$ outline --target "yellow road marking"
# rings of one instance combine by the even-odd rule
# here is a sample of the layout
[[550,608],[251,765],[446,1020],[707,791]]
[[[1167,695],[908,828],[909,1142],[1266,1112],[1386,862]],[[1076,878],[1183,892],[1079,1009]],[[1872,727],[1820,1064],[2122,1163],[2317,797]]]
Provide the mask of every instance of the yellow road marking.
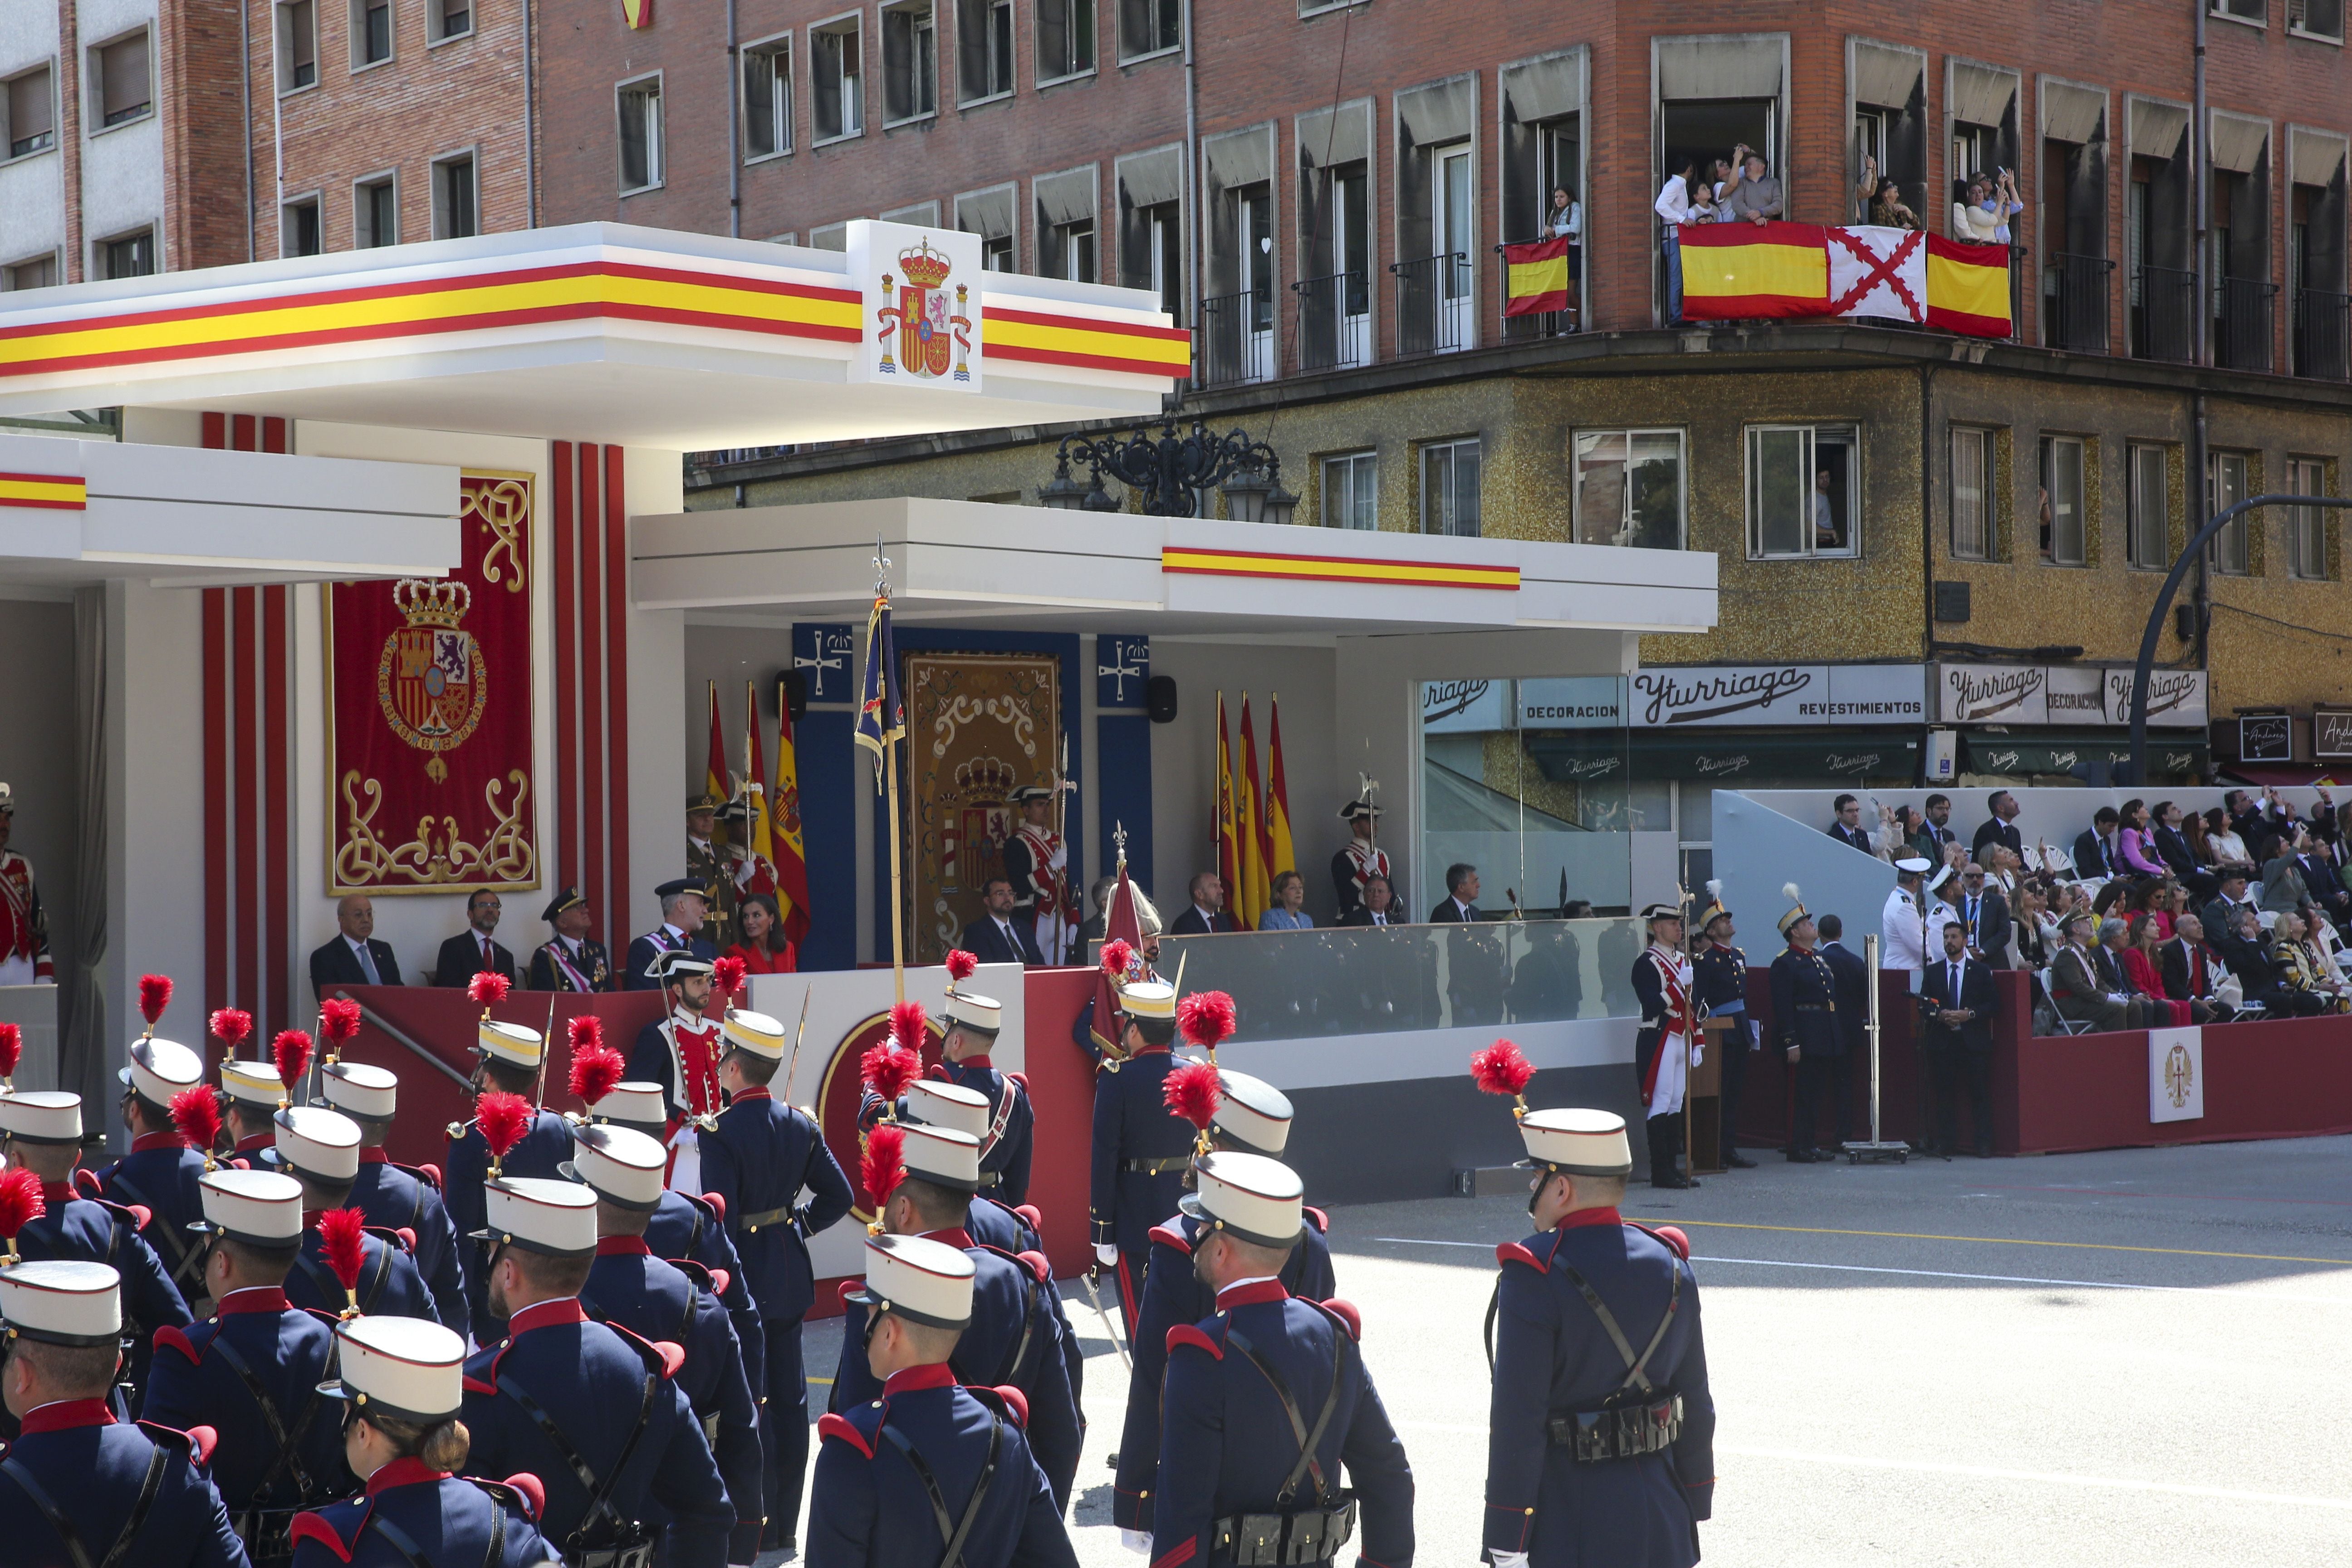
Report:
[[2282,1261],[2352,1268],[2352,1258],[2270,1255],[2041,1239],[1959,1236],[1767,1225],[1759,1223],[1707,1221],[1676,1217],[1657,1222],[1682,1226],[1705,1226],[1797,1234],[1821,1234],[1899,1239],[1913,1239],[2083,1249],[2257,1261]]

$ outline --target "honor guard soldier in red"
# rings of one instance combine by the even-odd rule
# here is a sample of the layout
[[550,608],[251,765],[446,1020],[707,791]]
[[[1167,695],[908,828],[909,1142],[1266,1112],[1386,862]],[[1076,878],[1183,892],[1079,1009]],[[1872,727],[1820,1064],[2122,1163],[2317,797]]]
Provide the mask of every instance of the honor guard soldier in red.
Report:
[[1633,1165],[1622,1117],[1596,1110],[1552,1110],[1521,1113],[1536,1235],[1497,1248],[1501,1269],[1491,1315],[1492,1388],[1484,1547],[1496,1568],[1561,1568],[1601,1563],[1615,1568],[1687,1568],[1699,1560],[1696,1522],[1710,1516],[1714,1424],[1695,1282],[1681,1234],[1624,1222],[1618,1209]]
[[[291,1107],[276,1114],[277,1143],[268,1159],[268,1168],[294,1176],[302,1185],[306,1231],[284,1288],[294,1305],[333,1314],[347,1307],[348,1293],[333,1274],[320,1221],[324,1213],[346,1207],[360,1165],[360,1130],[348,1117],[321,1107]],[[437,1321],[432,1298],[413,1256],[413,1240],[400,1231],[374,1228],[362,1235],[362,1263],[356,1307],[362,1313],[416,1317]]]
[[[539,1094],[545,1043],[539,1032],[525,1026],[491,1020],[486,1012],[478,1024],[472,1086],[478,1098],[478,1118],[448,1126],[449,1145],[445,1157],[445,1203],[460,1247],[468,1295],[469,1331],[476,1342],[487,1342],[502,1331],[488,1310],[485,1271],[466,1238],[486,1228],[485,1185],[490,1175],[492,1152],[478,1119],[479,1098],[495,1093],[519,1096],[534,1104],[542,1103]],[[556,1112],[531,1110],[521,1136],[496,1163],[507,1176],[553,1178],[572,1149],[569,1127]]]
[[671,1184],[691,1192],[701,1189],[699,1134],[724,1109],[718,1065],[729,1047],[721,1037],[721,1020],[711,1016],[714,961],[674,949],[654,954],[646,972],[661,990],[666,1011],[641,1028],[626,1064],[632,1079],[659,1084],[667,1114],[665,1141],[670,1151]]
[[0,1368],[0,1394],[22,1432],[0,1455],[0,1552],[12,1564],[104,1563],[140,1568],[243,1568],[247,1560],[205,1468],[215,1437],[207,1430],[183,1432],[149,1423],[120,1424],[108,1405],[119,1364],[122,1322],[116,1269],[89,1261],[14,1261],[0,1269],[0,1322],[5,1322],[6,1357]]
[[333,1316],[292,1306],[282,1287],[304,1237],[301,1184],[277,1173],[219,1169],[201,1175],[202,1217],[190,1226],[200,1258],[200,1288],[215,1304],[214,1315],[185,1329],[160,1328],[153,1336],[156,1353],[142,1410],[146,1419],[184,1430],[207,1426],[220,1436],[210,1470],[234,1528],[257,1568],[285,1564],[291,1557],[293,1515],[349,1493],[352,1482],[343,1462],[340,1405],[319,1392],[333,1351]]
[[1642,914],[1652,941],[1632,965],[1632,982],[1642,1014],[1634,1048],[1638,1091],[1644,1111],[1653,1186],[1688,1189],[1701,1184],[1684,1169],[1685,1132],[1684,1101],[1698,1035],[1694,968],[1683,947],[1685,929],[1681,904],[1660,903],[1650,904]]
[[1391,879],[1390,858],[1374,844],[1375,823],[1382,812],[1366,797],[1344,804],[1338,816],[1349,825],[1350,843],[1334,855],[1330,866],[1338,903],[1336,921],[1342,922],[1363,904],[1365,885],[1371,878]]
[[9,847],[16,807],[9,784],[0,782],[0,985],[54,984],[54,966],[48,943],[46,921],[31,862]]
[[407,1166],[389,1161],[384,1146],[397,1107],[398,1079],[390,1070],[365,1063],[341,1061],[326,1064],[320,1071],[320,1093],[328,1106],[350,1119],[361,1132],[358,1170],[347,1202],[361,1210],[370,1226],[413,1237],[412,1257],[431,1294],[438,1321],[463,1335],[470,1332],[470,1310],[457,1232],[442,1195],[440,1172],[432,1166]]
[[1149,980],[1120,986],[1122,1059],[1097,1076],[1094,1102],[1090,1191],[1091,1238],[1099,1267],[1115,1274],[1125,1327],[1132,1342],[1153,1226],[1177,1209],[1196,1131],[1165,1104],[1162,1087],[1175,1065],[1171,1053],[1176,1029],[1176,989],[1166,982]]
[[466,1362],[463,1420],[471,1436],[474,1468],[535,1474],[546,1489],[540,1527],[562,1551],[569,1568],[649,1568],[656,1560],[677,1568],[724,1568],[736,1513],[686,1394],[674,1381],[684,1353],[675,1342],[653,1342],[591,1319],[578,1296],[596,1256],[596,1196],[574,1181],[500,1177],[487,1185],[489,1302],[509,1333]]
[[1411,1468],[1361,1359],[1356,1310],[1344,1301],[1316,1302],[1291,1296],[1277,1276],[1298,1242],[1303,1223],[1298,1177],[1281,1163],[1251,1153],[1215,1152],[1199,1158],[1196,1192],[1182,1198],[1182,1211],[1203,1225],[1192,1258],[1195,1273],[1216,1293],[1213,1315],[1168,1331],[1158,1489],[1152,1508],[1152,1568],[1260,1568],[1332,1562],[1360,1523],[1360,1563],[1408,1568],[1415,1552]]
[[293,1568],[535,1568],[562,1561],[534,1522],[544,1490],[537,1476],[518,1475],[502,1483],[455,1474],[480,1462],[469,1457],[469,1434],[459,1420],[465,1342],[449,1329],[418,1319],[362,1316],[341,1322],[337,1329],[336,1377],[320,1391],[341,1406],[342,1448],[349,1468],[364,1484],[361,1495],[295,1517]]
[[124,1088],[121,1104],[123,1123],[131,1135],[130,1152],[95,1173],[100,1194],[114,1204],[146,1211],[152,1217],[141,1231],[185,1299],[199,1296],[203,1246],[192,1237],[189,1226],[203,1216],[197,1184],[210,1151],[191,1150],[173,1126],[170,1108],[176,1096],[204,1084],[203,1058],[184,1046],[150,1035],[132,1041],[127,1063],[117,1074]]
[[808,1568],[934,1568],[961,1562],[969,1568],[1075,1568],[1076,1559],[1051,1485],[1025,1442],[1024,1398],[1017,1389],[966,1385],[950,1362],[972,1317],[976,1262],[971,1253],[939,1241],[901,1234],[867,1237],[863,1286],[844,1295],[856,1310],[865,1359],[881,1383],[875,1396],[821,1418],[807,1557]]

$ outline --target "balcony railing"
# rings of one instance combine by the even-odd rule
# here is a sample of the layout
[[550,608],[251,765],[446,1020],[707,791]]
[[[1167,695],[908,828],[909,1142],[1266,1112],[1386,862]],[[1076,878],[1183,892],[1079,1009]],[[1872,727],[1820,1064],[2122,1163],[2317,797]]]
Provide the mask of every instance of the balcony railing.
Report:
[[1196,385],[1211,387],[1269,379],[1273,374],[1273,313],[1270,295],[1255,289],[1221,296],[1201,300],[1195,369]]
[[1298,364],[1301,372],[1309,373],[1369,364],[1370,358],[1370,279],[1364,271],[1349,271],[1295,282],[1290,286],[1298,302]]
[[2338,380],[2352,379],[2352,295],[2308,289],[2298,291],[2294,303],[2294,374],[2299,376]]
[[2267,373],[2273,367],[2273,306],[2279,286],[2263,280],[2240,278],[2222,278],[2216,282],[2214,362],[2222,367]]
[[2045,344],[2068,352],[2105,353],[2108,348],[2109,283],[2116,263],[2104,258],[2059,253],[2045,274]]
[[[1569,306],[1563,310],[1501,317],[1501,333],[1506,342],[1518,342],[1572,333],[1580,330],[1581,279],[1572,274],[1568,280]],[[1508,244],[1497,244],[1494,248],[1497,260],[1496,308],[1498,311],[1507,304],[1510,295]],[[1583,247],[1574,244],[1568,248],[1570,257],[1580,258]]]
[[1399,354],[1405,355],[1459,351],[1472,341],[1470,310],[1472,289],[1467,253],[1456,251],[1391,264],[1389,270],[1395,279]]
[[2132,357],[2188,363],[2194,357],[2193,311],[2196,307],[2196,279],[2187,270],[2158,267],[2142,267],[2133,274],[2128,309]]

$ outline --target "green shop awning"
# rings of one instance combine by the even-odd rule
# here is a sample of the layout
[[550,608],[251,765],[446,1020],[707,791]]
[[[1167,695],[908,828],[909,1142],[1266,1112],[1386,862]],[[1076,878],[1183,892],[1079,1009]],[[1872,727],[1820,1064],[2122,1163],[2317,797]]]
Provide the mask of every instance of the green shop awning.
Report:
[[[2100,763],[2111,769],[2128,763],[2131,750],[2128,730],[2030,730],[2006,731],[1964,731],[1961,736],[1963,768],[1972,773],[2008,775],[2063,775]],[[2210,750],[2204,732],[2150,731],[2148,743],[2149,783],[2195,784],[2203,778]]]
[[1732,788],[1752,781],[1908,784],[1916,777],[1922,740],[1919,731],[1889,729],[1771,731],[1696,728],[1675,732],[1612,730],[1523,732],[1524,746],[1549,780],[1591,785],[1620,780],[1704,782]]

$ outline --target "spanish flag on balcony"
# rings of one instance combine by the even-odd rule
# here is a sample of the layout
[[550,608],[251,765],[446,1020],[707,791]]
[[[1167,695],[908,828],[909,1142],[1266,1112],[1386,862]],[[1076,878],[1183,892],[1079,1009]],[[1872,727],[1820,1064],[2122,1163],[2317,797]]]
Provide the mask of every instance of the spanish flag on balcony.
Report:
[[2008,247],[1963,244],[1907,230],[1868,226],[1830,227],[1784,223],[1690,225],[1681,230],[1685,315],[1693,320],[1864,318],[1901,320],[1958,333],[1997,338],[2011,336]]
[[1680,229],[1685,315],[1693,321],[1823,316],[1830,314],[1829,266],[1824,235],[1821,226],[1769,221],[1761,225],[1742,222],[1687,225]]
[[1963,334],[2000,338],[2012,336],[2014,329],[2011,317],[2010,252],[2006,247],[1966,244],[1929,235],[1927,241],[1926,322],[1931,327]]
[[1570,308],[1572,287],[1569,265],[1569,240],[1564,237],[1536,242],[1504,246],[1507,276],[1505,317],[1559,312]]

